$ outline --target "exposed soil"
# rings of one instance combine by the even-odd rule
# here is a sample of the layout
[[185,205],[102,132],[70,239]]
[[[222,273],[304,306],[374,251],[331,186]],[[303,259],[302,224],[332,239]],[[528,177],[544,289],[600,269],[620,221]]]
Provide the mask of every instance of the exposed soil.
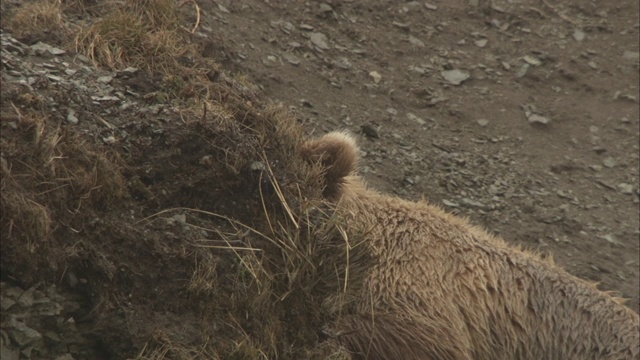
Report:
[[[640,251],[638,200],[639,111],[638,102],[638,7],[636,2],[548,1],[481,1],[477,7],[467,0],[431,2],[356,1],[316,3],[255,1],[203,3],[203,30],[210,26],[210,47],[216,60],[249,75],[269,97],[283,101],[303,117],[306,128],[315,135],[341,128],[363,133],[364,174],[372,186],[411,199],[427,198],[482,225],[513,243],[550,253],[574,275],[600,282],[602,288],[617,291],[637,310],[639,302]],[[457,68],[471,76],[457,87],[446,81],[440,73]],[[545,125],[527,120],[526,107],[551,121]],[[382,77],[378,82],[369,74],[375,70]]]
[[[637,2],[467,0],[414,2],[372,0],[315,2],[250,0],[185,2],[179,12],[194,52],[186,48],[177,61],[206,72],[207,85],[185,75],[170,76],[96,62],[64,40],[70,27],[48,26],[45,32],[31,33],[4,24],[24,4],[3,0],[1,118],[2,212],[1,358],[6,359],[327,358],[341,359],[339,351],[315,346],[327,336],[321,330],[336,314],[322,307],[343,278],[343,269],[309,266],[307,257],[320,261],[336,253],[334,225],[317,228],[308,213],[317,206],[316,171],[295,156],[303,132],[313,136],[341,128],[359,134],[362,151],[361,173],[374,188],[409,199],[427,198],[520,246],[550,254],[571,273],[624,297],[635,311],[640,309],[639,70],[639,12]],[[102,2],[87,2],[69,16],[71,25],[99,18]],[[289,239],[296,255],[287,255],[273,239]],[[206,91],[211,101],[188,103]],[[296,223],[296,231],[271,226]]]

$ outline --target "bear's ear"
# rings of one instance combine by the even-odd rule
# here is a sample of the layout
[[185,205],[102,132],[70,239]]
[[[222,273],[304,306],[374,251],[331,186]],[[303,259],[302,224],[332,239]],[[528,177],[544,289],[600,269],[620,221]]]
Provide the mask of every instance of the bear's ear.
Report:
[[331,132],[318,139],[307,141],[302,147],[302,156],[308,161],[312,163],[320,163],[325,169],[325,188],[323,194],[326,198],[338,199],[341,194],[341,189],[346,177],[354,172],[359,158],[359,149],[354,138],[349,134],[345,132]]

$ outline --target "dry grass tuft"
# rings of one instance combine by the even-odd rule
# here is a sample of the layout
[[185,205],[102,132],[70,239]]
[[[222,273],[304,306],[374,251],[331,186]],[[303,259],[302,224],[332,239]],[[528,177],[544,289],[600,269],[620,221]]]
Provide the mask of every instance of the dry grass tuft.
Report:
[[65,31],[66,26],[63,20],[62,5],[61,0],[38,0],[40,1],[27,2],[20,6],[5,23],[8,30],[12,31],[14,35],[20,38],[25,37],[31,37],[44,32]]
[[[321,197],[322,167],[306,164],[299,154],[304,134],[293,118],[282,107],[273,105],[256,108],[244,102],[231,100],[220,111],[210,112],[206,122],[193,122],[193,130],[205,135],[201,143],[197,135],[186,136],[192,140],[188,145],[178,146],[180,153],[189,153],[192,146],[198,146],[199,154],[210,154],[207,164],[211,169],[204,178],[203,185],[213,192],[209,196],[218,203],[226,197],[233,205],[222,212],[208,211],[206,201],[191,208],[182,207],[166,208],[139,222],[136,227],[159,226],[165,218],[173,218],[175,214],[183,214],[190,225],[209,235],[195,239],[192,246],[206,253],[195,258],[186,288],[195,301],[203,301],[212,322],[219,326],[208,349],[220,358],[239,359],[347,358],[339,348],[328,345],[319,347],[322,330],[353,309],[355,300],[371,263],[369,250],[363,241],[365,232],[350,228],[351,238],[343,230],[348,226]],[[216,193],[212,185],[220,186],[220,193]],[[256,163],[262,164],[257,168],[249,170]]]
[[106,10],[103,16],[91,23],[81,27],[74,41],[76,49],[85,54],[98,65],[105,66],[111,69],[121,69],[129,66],[136,67],[146,70],[161,70],[167,74],[181,66],[176,59],[186,56],[193,56],[196,48],[187,42],[179,26],[180,22],[176,10],[175,2],[170,0],[157,0],[135,1],[130,0],[125,2],[124,7],[114,3],[110,11]]
[[1,201],[0,207],[2,215],[0,221],[2,238],[10,241],[4,241],[2,247],[4,256],[15,256],[26,264],[38,264],[56,260],[48,257],[41,247],[50,246],[55,232],[64,228],[73,230],[80,227],[84,220],[117,202],[124,194],[124,181],[119,173],[118,166],[107,154],[94,150],[83,140],[76,135],[66,132],[56,125],[43,114],[32,112],[20,113],[16,108],[18,121],[16,130],[2,129],[11,134],[3,134],[0,150],[2,154]]
[[97,65],[114,70],[133,67],[163,75],[167,86],[162,90],[172,99],[201,100],[209,97],[211,82],[206,76],[216,65],[199,58],[197,46],[189,41],[189,31],[183,29],[183,21],[178,12],[178,5],[172,0],[148,0],[142,1],[128,0],[123,4],[107,2],[102,14],[90,23],[81,24],[73,41],[73,45],[77,51],[83,53]]

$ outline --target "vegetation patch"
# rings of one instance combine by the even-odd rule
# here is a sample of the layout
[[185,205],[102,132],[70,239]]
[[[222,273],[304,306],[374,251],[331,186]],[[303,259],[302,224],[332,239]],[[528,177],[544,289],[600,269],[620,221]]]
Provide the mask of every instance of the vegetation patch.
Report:
[[[2,79],[2,131],[0,136],[1,188],[2,282],[28,288],[41,283],[54,284],[74,297],[80,306],[57,311],[66,319],[73,318],[83,346],[59,348],[51,335],[31,347],[36,353],[54,355],[72,352],[75,356],[148,359],[256,359],[343,358],[347,356],[331,339],[330,326],[347,312],[369,266],[369,249],[363,245],[364,229],[348,237],[345,232],[346,224],[322,198],[324,168],[304,161],[299,153],[305,137],[295,118],[282,107],[261,98],[255,87],[200,56],[183,13],[199,8],[179,5],[172,1],[153,1],[33,2],[11,9],[5,30],[37,37],[46,35],[48,20],[40,15],[46,5],[62,20],[51,25],[75,31],[62,32],[69,62],[77,61],[75,51],[85,56],[100,69],[119,74],[136,67],[140,81],[159,76],[157,91],[139,94],[132,106],[105,105],[122,99],[112,96],[91,96],[91,89],[98,80],[98,70],[87,75],[92,80],[70,89],[54,74],[23,82]],[[21,62],[13,62],[14,73],[21,69]],[[152,114],[149,109],[167,109]],[[13,317],[3,313],[3,321]]]

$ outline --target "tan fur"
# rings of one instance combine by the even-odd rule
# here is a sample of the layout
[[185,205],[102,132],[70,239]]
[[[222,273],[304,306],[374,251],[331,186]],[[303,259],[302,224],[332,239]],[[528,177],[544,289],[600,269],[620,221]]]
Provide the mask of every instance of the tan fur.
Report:
[[640,322],[637,314],[606,293],[533,254],[509,246],[502,240],[467,222],[425,202],[411,202],[378,193],[367,188],[359,177],[352,174],[358,159],[358,150],[353,139],[344,133],[332,133],[309,143],[305,155],[312,161],[320,161],[327,166],[328,194],[337,200],[337,211],[344,215],[351,226],[367,229],[371,247],[377,262],[366,281],[356,313],[338,321],[339,341],[355,354],[355,358],[382,359],[640,359]]
[[355,170],[356,160],[359,156],[357,146],[355,141],[351,136],[344,132],[333,132],[324,136],[320,139],[306,142],[302,147],[302,155],[308,160],[314,163],[320,163],[325,169],[326,186],[323,194],[328,198],[335,199],[338,195],[340,190],[344,184],[344,179]]

